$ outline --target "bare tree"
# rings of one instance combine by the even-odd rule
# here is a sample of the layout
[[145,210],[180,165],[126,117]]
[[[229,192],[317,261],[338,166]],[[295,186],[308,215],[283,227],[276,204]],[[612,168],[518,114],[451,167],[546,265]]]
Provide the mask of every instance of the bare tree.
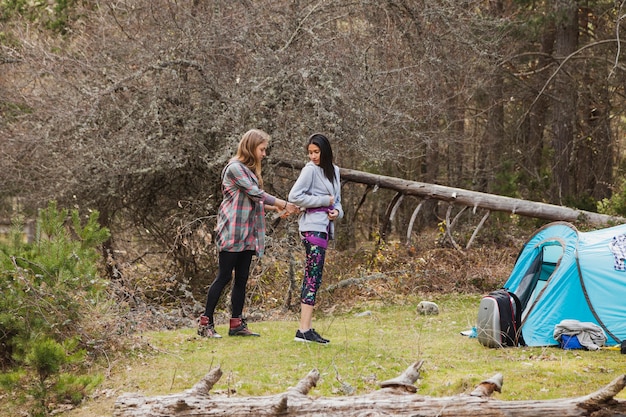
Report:
[[[398,0],[379,2],[312,1],[176,2],[161,0],[125,0],[113,2],[78,2],[59,33],[30,25],[27,16],[14,15],[3,23],[7,36],[1,40],[0,106],[2,110],[0,164],[4,174],[0,196],[20,196],[25,208],[32,211],[51,199],[101,211],[103,223],[115,232],[105,250],[111,277],[120,277],[122,263],[131,264],[149,256],[168,259],[168,275],[206,283],[214,263],[210,243],[213,218],[220,199],[219,174],[243,131],[256,126],[273,135],[269,158],[305,158],[303,143],[312,132],[323,131],[332,138],[339,166],[405,179],[555,202],[606,198],[618,166],[619,112],[623,108],[622,57],[617,28],[624,26],[617,5],[608,1],[595,2],[582,12],[581,2],[563,0],[556,3]],[[353,242],[355,236],[369,237],[389,209],[386,198],[364,200],[367,206],[351,217],[367,189],[347,186],[344,191],[347,213],[344,241]],[[276,171],[268,164],[265,170],[267,190],[285,197],[297,172]],[[121,259],[127,238],[144,250]],[[435,203],[421,214],[424,221],[443,216]],[[402,206],[395,221],[406,225],[414,207]],[[595,31],[579,37],[580,22],[592,18]],[[284,224],[276,223],[276,234],[286,233]]]

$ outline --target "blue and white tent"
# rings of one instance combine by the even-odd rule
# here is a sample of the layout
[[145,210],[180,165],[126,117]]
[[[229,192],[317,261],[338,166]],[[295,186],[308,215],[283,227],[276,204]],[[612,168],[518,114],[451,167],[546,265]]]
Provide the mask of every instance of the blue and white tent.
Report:
[[521,331],[527,346],[545,346],[559,344],[553,337],[554,327],[563,320],[568,319],[594,323],[600,326],[606,333],[608,346],[615,345],[626,339],[626,224],[589,232],[580,232],[571,224],[564,222],[553,222],[539,229],[525,244],[504,287],[518,296],[522,306],[522,320]]

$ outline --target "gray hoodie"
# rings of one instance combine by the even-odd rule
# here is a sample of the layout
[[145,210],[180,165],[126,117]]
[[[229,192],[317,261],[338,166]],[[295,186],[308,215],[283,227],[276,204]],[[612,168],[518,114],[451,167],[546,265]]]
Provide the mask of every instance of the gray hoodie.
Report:
[[[330,206],[330,195],[334,196],[334,203],[333,208],[338,210],[339,214],[338,218],[342,218],[344,214],[341,203],[340,176],[338,167],[334,165],[335,173],[335,180],[334,184],[329,181],[324,174],[323,170],[312,162],[308,162],[302,169],[298,178],[290,191],[288,198],[289,201],[305,209],[312,209],[322,207]],[[332,238],[334,231],[334,224],[329,220],[326,212],[311,212],[303,211],[299,219],[299,228],[300,232],[313,231],[330,233],[329,238]]]

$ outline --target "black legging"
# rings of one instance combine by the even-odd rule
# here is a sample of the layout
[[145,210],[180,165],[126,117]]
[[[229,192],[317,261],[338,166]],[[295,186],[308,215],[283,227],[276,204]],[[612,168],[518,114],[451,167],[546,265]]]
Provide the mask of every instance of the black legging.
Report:
[[226,285],[231,281],[233,268],[235,272],[234,277],[234,282],[231,295],[231,305],[232,313],[231,317],[239,317],[242,315],[245,298],[245,292],[249,274],[250,267],[254,251],[249,250],[241,252],[220,252],[218,257],[219,265],[218,274],[208,291],[205,314],[212,324],[214,311],[221,295]]

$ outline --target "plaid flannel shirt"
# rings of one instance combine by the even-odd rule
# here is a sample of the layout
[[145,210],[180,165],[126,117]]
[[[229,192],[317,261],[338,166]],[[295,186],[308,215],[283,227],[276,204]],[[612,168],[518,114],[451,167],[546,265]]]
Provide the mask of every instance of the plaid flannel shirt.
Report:
[[265,223],[264,200],[274,201],[274,197],[266,193],[260,188],[256,175],[242,163],[237,161],[231,161],[224,169],[222,173],[222,187],[223,199],[219,207],[216,231],[217,235],[216,243],[218,251],[239,252],[247,250],[254,250],[257,256],[261,257],[264,251],[265,243]]

